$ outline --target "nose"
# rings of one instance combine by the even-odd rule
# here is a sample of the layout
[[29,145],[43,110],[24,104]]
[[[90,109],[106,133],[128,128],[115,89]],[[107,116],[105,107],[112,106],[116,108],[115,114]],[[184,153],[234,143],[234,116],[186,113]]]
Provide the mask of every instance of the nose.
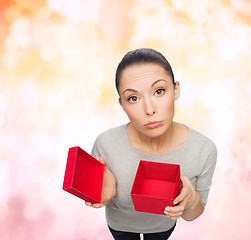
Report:
[[148,116],[151,116],[156,113],[155,105],[154,104],[151,100],[152,99],[144,99],[145,114]]

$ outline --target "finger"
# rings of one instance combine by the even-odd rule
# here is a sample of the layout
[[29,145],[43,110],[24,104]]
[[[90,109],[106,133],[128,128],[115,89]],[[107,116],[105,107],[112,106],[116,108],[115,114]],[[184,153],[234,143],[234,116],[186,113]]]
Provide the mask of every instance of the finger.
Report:
[[173,213],[165,211],[163,212],[170,217],[178,217],[182,215],[183,211],[181,211]]
[[184,201],[182,202],[178,205],[175,207],[171,207],[167,206],[165,209],[165,212],[172,213],[174,214],[179,212],[183,212],[185,208],[185,203]]
[[103,165],[106,165],[106,160],[105,162],[104,158],[100,157],[99,160]]
[[[183,213],[183,209],[179,209],[179,211],[172,212],[172,211],[166,208],[164,212],[164,214],[168,217],[173,220],[175,220],[181,217]],[[177,208],[176,210],[178,210]]]
[[185,180],[186,182],[186,176],[182,175],[180,177],[182,184]]
[[170,218],[172,220],[176,220],[182,216],[182,212],[177,213],[175,214],[171,214],[167,212],[164,212],[168,218]]
[[180,202],[184,200],[187,196],[188,198],[189,192],[187,186],[187,184],[189,180],[187,177],[188,176],[181,176],[181,183],[182,187],[179,195],[174,199],[173,204],[176,205]]
[[97,204],[93,204],[94,209],[95,208],[99,208],[103,207],[103,204],[99,203],[95,203]]
[[176,220],[181,217],[184,211],[185,207],[184,207],[185,205],[184,200],[181,204],[175,207],[166,207],[164,211],[164,214],[168,215],[166,216],[168,217],[172,220]]
[[172,217],[180,217],[181,216],[183,212],[171,213],[170,212],[166,214],[169,216]]
[[85,202],[85,205],[89,207],[92,207],[92,203],[88,202]]
[[182,187],[187,186],[192,186],[191,182],[187,176],[183,176],[183,175],[179,178],[181,179],[181,183]]
[[183,187],[184,177],[185,176],[181,175],[180,178],[181,187]]
[[187,196],[188,194],[186,189],[182,188],[182,189],[179,195],[174,199],[173,204],[176,205],[183,201],[184,201],[184,200]]

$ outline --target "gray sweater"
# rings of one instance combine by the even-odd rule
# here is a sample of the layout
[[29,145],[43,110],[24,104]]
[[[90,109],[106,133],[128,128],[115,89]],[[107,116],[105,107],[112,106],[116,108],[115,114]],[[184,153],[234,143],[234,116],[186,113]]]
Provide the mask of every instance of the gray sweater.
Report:
[[207,201],[209,190],[212,182],[212,178],[216,164],[217,152],[215,144],[210,139],[194,130],[189,127],[189,134],[186,140],[182,146],[175,150],[170,152],[158,154],[152,154],[141,152],[134,148],[129,141],[126,129],[127,124],[111,129],[99,135],[94,144],[91,155],[98,159],[102,157],[106,160],[107,166],[114,175],[117,182],[117,194],[110,203],[105,206],[107,224],[115,230],[142,233],[150,233],[167,231],[174,226],[176,221],[173,221],[164,215],[160,215],[135,211],[130,194],[137,168],[140,160],[147,160],[157,162],[176,164],[180,165],[181,174],[188,177],[200,195],[202,204],[205,206]]

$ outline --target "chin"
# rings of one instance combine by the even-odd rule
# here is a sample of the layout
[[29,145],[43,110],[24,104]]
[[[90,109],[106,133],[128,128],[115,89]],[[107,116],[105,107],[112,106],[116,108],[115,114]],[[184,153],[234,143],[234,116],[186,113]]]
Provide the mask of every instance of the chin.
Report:
[[146,131],[145,131],[141,133],[148,137],[153,138],[157,138],[162,136],[162,135],[166,132],[162,130],[164,129],[157,128],[155,129],[150,129]]

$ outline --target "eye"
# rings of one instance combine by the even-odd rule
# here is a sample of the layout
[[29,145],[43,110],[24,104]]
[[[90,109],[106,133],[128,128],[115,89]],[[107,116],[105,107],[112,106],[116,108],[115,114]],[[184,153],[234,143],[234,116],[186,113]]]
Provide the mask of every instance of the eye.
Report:
[[155,91],[155,95],[161,96],[162,95],[165,93],[165,89],[164,88],[160,88]]
[[132,103],[135,103],[140,99],[136,96],[132,96],[128,98],[128,101]]

